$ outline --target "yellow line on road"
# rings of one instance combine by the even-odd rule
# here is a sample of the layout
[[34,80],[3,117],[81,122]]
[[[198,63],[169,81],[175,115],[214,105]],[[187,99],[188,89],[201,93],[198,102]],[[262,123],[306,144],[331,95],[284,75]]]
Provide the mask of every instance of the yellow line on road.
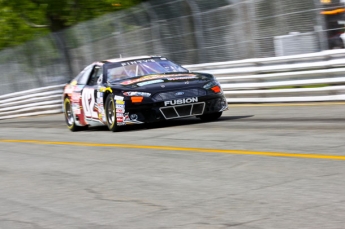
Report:
[[341,160],[345,160],[345,156],[337,155],[308,154],[287,153],[279,152],[261,152],[257,151],[235,150],[218,149],[202,148],[189,148],[185,147],[163,146],[137,145],[133,144],[115,144],[99,143],[77,142],[59,142],[55,141],[33,140],[24,140],[4,139],[0,139],[0,142],[11,143],[26,143],[30,144],[51,145],[67,145],[72,146],[95,147],[110,147],[121,148],[144,149],[160,150],[173,151],[188,151],[193,152],[212,153],[227,154],[250,155],[266,156],[279,157],[304,158],[311,159],[318,159]]

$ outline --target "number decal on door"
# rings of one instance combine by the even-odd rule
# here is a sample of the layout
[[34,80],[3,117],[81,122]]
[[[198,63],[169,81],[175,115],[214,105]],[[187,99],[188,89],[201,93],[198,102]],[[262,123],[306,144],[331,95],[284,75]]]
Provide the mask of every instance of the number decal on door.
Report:
[[83,90],[82,97],[82,104],[84,111],[86,117],[89,118],[98,118],[98,115],[96,111],[94,111],[95,102],[94,89],[92,88],[86,88]]

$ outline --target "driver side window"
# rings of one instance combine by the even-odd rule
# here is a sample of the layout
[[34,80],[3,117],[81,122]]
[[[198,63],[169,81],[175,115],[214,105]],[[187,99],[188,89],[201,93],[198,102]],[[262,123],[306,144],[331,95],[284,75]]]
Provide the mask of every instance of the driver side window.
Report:
[[98,80],[103,73],[102,68],[101,66],[95,66],[91,74],[89,79],[88,84],[89,85],[91,86],[96,85],[98,84]]

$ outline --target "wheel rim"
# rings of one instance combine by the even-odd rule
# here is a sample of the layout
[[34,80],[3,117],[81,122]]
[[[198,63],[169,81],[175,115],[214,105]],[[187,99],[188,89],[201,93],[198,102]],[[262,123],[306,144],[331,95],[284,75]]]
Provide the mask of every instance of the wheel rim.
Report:
[[74,124],[74,118],[73,113],[71,108],[71,104],[68,102],[66,102],[65,109],[65,114],[66,120],[68,125],[71,126]]
[[114,103],[111,99],[108,103],[107,110],[107,117],[109,125],[112,126],[115,120],[115,114]]

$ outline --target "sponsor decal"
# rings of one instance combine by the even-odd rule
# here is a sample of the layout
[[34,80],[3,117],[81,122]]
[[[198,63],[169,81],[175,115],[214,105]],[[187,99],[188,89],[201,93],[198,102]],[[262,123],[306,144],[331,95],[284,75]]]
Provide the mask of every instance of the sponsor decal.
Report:
[[131,80],[127,80],[121,83],[123,85],[129,85],[133,84],[138,83],[149,80],[160,79],[170,77],[178,77],[176,78],[182,77],[184,79],[189,79],[185,77],[196,77],[196,75],[194,74],[186,74],[182,76],[180,75],[182,74],[176,74],[168,75],[162,74],[159,74],[155,75],[151,75],[145,76],[135,79]]
[[130,121],[129,115],[128,111],[127,113],[124,113],[124,121]]
[[76,115],[80,115],[81,114],[81,110],[78,108],[73,108],[73,113]]
[[72,104],[72,108],[74,115],[80,115],[81,114],[81,110],[79,104]]
[[124,105],[126,103],[122,100],[116,100],[116,104],[120,105]]
[[71,98],[72,102],[78,103],[81,97],[81,94],[79,93],[72,93],[72,94]]
[[69,85],[68,84],[65,88],[64,92],[67,94],[69,94],[73,93],[75,86]]
[[164,80],[160,79],[156,80],[153,80],[140,83],[137,83],[138,86],[143,86],[151,84],[160,83],[164,82]]
[[116,113],[124,113],[126,111],[122,108],[117,108],[116,111]]
[[117,117],[116,121],[117,119],[117,123],[121,122],[119,123],[122,123],[124,120],[124,118],[122,117]]
[[99,92],[98,90],[97,95],[97,97],[100,98],[104,97],[103,96],[103,92]]
[[144,63],[157,62],[153,59],[146,59],[142,60],[139,60],[124,62],[121,63],[122,66],[126,66],[131,65]]
[[114,98],[116,100],[123,101],[124,99],[124,97],[122,96],[115,95]]
[[116,117],[120,117],[118,118],[122,117],[123,119],[124,115],[123,113],[116,113]]
[[74,91],[79,92],[86,86],[82,85],[76,85],[74,89]]
[[178,77],[166,78],[170,81],[185,80],[192,79],[197,79],[198,77],[194,75],[195,76],[184,76]]
[[118,105],[117,103],[116,108],[117,109],[124,109],[126,107],[123,105]]
[[97,111],[103,115],[101,116],[105,116],[105,112],[103,107]]
[[164,103],[165,106],[174,105],[178,105],[187,104],[191,103],[198,102],[198,98],[196,97],[192,97],[194,98],[187,98],[174,100],[166,101]]
[[77,81],[75,80],[74,80],[69,84],[72,85],[77,85]]
[[102,104],[103,103],[103,99],[101,98],[97,98],[96,100],[98,104]]

